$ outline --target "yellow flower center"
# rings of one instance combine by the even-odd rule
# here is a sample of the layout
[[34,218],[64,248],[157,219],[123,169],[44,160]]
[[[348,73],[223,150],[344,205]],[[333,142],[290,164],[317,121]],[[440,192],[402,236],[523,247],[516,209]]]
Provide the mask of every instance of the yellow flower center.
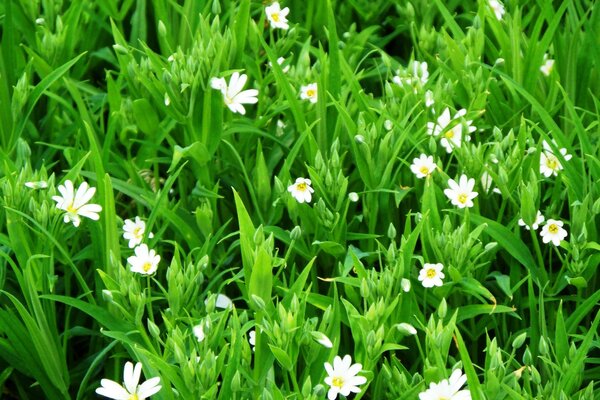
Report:
[[275,22],[279,22],[280,18],[279,19],[279,14],[277,13],[272,13],[271,15],[271,19]]
[[462,193],[458,196],[458,200],[461,204],[465,204],[467,202],[468,198],[467,194],[463,193]]
[[296,186],[296,190],[299,191],[303,192],[307,190],[307,184],[305,183],[298,183]]
[[128,400],[139,400],[139,399],[138,395],[134,393],[135,394],[131,394],[128,398]]
[[75,208],[73,203],[72,203],[66,208],[66,212],[68,213],[75,214],[77,213],[77,209]]
[[553,235],[558,233],[559,231],[559,227],[555,224],[550,224],[549,228],[548,229],[549,233],[553,234]]
[[452,139],[454,136],[454,132],[452,129],[450,130],[445,133],[445,137],[448,139]]
[[141,229],[140,227],[136,227],[136,229],[135,227],[132,233],[134,237],[140,237],[141,235]]
[[546,166],[550,169],[555,170],[558,168],[558,160],[553,156],[547,156],[546,162]]
[[337,376],[332,379],[332,386],[339,387],[337,388],[342,388],[344,385],[344,379],[341,377]]
[[437,274],[435,269],[431,268],[429,269],[427,269],[426,274],[427,278],[434,278],[436,275]]
[[428,175],[429,173],[430,172],[428,167],[427,166],[423,166],[418,170],[424,175]]
[[316,95],[316,91],[312,89],[308,89],[306,93],[308,97],[312,97],[311,98],[315,96]]
[[142,267],[142,269],[146,272],[147,272],[152,268],[152,264],[149,262],[145,262]]

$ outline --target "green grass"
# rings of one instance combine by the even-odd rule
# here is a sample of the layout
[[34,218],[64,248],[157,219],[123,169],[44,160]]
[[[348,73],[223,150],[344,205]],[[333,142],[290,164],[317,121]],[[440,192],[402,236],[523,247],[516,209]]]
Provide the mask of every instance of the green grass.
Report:
[[[600,124],[600,3],[587,0],[504,2],[506,14],[498,21],[487,1],[286,0],[290,30],[271,29],[261,1],[136,0],[81,2],[6,0],[0,6],[0,398],[12,399],[92,399],[103,378],[122,382],[125,361],[142,362],[144,379],[159,376],[162,387],[154,399],[326,399],[325,364],[349,353],[367,381],[353,399],[415,399],[433,383],[449,378],[454,368],[463,370],[472,399],[591,399],[600,396],[600,278]],[[88,183],[97,189],[91,201],[103,207],[98,222],[84,217],[78,228],[66,223],[53,198],[66,180]],[[124,220],[139,216],[147,223],[144,242],[161,256],[157,272],[149,277],[131,272],[128,258],[135,253],[122,236]],[[447,107],[452,117],[462,108],[477,129],[450,154],[426,129]],[[229,79],[235,71],[249,75],[244,89],[258,89],[258,103],[245,105],[246,115],[232,113],[210,81],[214,76]],[[517,220],[534,221],[538,209],[546,219],[562,220],[568,235],[558,246],[543,242],[539,231],[527,231]],[[453,206],[443,191],[463,174],[475,180],[474,207],[462,209]],[[425,289],[417,277],[424,263],[443,263],[443,286]],[[427,179],[417,179],[409,167],[421,154],[432,155],[438,167]],[[312,202],[300,204],[287,189],[299,177],[312,179]],[[546,141],[564,168],[548,178],[539,169]],[[429,80],[400,86],[393,77],[412,77],[412,60],[428,63]],[[318,102],[300,99],[301,86],[318,83]],[[546,54],[556,62],[549,77],[539,71]],[[218,293],[233,299],[232,308],[215,307]],[[198,342],[192,327],[202,324],[206,338]],[[29,189],[25,182],[47,181],[48,188]],[[316,342],[324,334],[333,342],[330,349]],[[489,189],[481,181],[485,172],[492,180]],[[405,323],[416,327],[417,335],[408,334]],[[435,102],[425,106],[428,89]],[[250,331],[255,331],[255,348],[249,342]]]

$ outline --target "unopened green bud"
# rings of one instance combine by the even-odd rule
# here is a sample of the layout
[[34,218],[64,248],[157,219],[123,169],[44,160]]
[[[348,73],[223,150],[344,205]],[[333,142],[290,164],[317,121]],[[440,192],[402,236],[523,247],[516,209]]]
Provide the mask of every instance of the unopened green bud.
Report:
[[301,393],[303,398],[309,398],[311,394],[312,390],[312,384],[310,376],[309,375],[302,386],[301,391]]
[[231,383],[231,389],[233,392],[237,392],[241,390],[242,389],[241,384],[241,378],[239,370],[238,371],[237,369],[232,378]]
[[158,28],[157,28],[159,36],[164,38],[167,34],[167,29],[165,25],[162,20],[159,20],[158,23]]
[[363,278],[361,281],[360,290],[361,297],[366,298],[368,298],[370,292],[369,287],[369,285],[366,279]]
[[387,234],[387,235],[390,240],[394,240],[397,234],[396,228],[394,227],[393,223],[390,223],[388,227]]
[[326,167],[322,155],[321,151],[317,151],[316,156],[315,154],[314,167],[315,169],[320,172],[322,170]]
[[258,247],[259,246],[264,242],[264,234],[263,227],[261,224],[256,230],[253,237],[254,244]]
[[152,320],[148,319],[147,322],[148,330],[150,333],[153,338],[158,339],[160,338],[160,329]]
[[358,202],[359,200],[359,195],[355,192],[350,192],[348,195],[349,200],[352,202]]
[[526,349],[523,355],[523,364],[527,365],[531,365],[533,360],[532,355],[529,349],[529,347],[526,347]]
[[548,345],[544,337],[542,336],[540,336],[539,345],[539,353],[542,355],[547,355],[549,351]]
[[446,317],[447,313],[447,304],[445,298],[442,298],[442,299],[439,306],[437,311],[438,315],[441,319],[444,319]]
[[513,349],[517,349],[521,347],[524,343],[527,337],[527,332],[524,332],[520,334],[513,340],[512,345]]
[[125,55],[129,54],[129,51],[123,46],[119,44],[115,44],[114,43],[113,48],[117,53]]
[[266,309],[266,305],[263,299],[259,296],[252,294],[251,297],[251,304],[258,310],[262,310]]
[[302,231],[300,227],[301,226],[295,226],[290,233],[290,238],[293,240],[298,240],[300,239],[302,235]]

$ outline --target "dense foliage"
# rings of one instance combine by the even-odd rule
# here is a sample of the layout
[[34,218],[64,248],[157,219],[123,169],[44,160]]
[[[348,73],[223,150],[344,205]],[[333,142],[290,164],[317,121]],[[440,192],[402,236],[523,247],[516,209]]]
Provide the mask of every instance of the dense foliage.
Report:
[[336,0],[283,0],[280,7],[254,0],[98,0],[94,1],[6,0],[0,1],[0,386],[5,399],[93,399],[109,379],[135,388],[140,362],[145,380],[158,376],[143,388],[156,399],[315,399],[340,397],[352,387],[354,399],[440,399],[444,383],[475,399],[592,399],[599,395],[600,363],[600,237],[600,2],[588,0],[546,1]]

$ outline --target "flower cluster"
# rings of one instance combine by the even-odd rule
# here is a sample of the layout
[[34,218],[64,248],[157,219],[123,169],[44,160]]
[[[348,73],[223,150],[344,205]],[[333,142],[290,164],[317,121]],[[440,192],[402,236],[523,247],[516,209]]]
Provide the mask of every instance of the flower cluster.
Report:
[[[560,242],[568,236],[568,232],[563,227],[565,222],[558,220],[548,219],[540,232],[540,236],[542,237],[542,242],[546,244],[552,242],[553,245],[560,246]],[[545,218],[538,209],[535,220],[530,227],[522,218],[518,220],[518,226],[524,226],[528,230],[537,230],[541,224],[545,221]]]
[[[161,258],[153,249],[149,249],[146,243],[142,243],[146,230],[146,223],[137,215],[134,220],[126,219],[123,226],[123,238],[127,240],[129,248],[134,248],[135,255],[128,257],[127,261],[131,266],[131,271],[145,275],[151,275],[155,273]],[[147,236],[149,238],[153,238],[153,233],[149,232]]]

